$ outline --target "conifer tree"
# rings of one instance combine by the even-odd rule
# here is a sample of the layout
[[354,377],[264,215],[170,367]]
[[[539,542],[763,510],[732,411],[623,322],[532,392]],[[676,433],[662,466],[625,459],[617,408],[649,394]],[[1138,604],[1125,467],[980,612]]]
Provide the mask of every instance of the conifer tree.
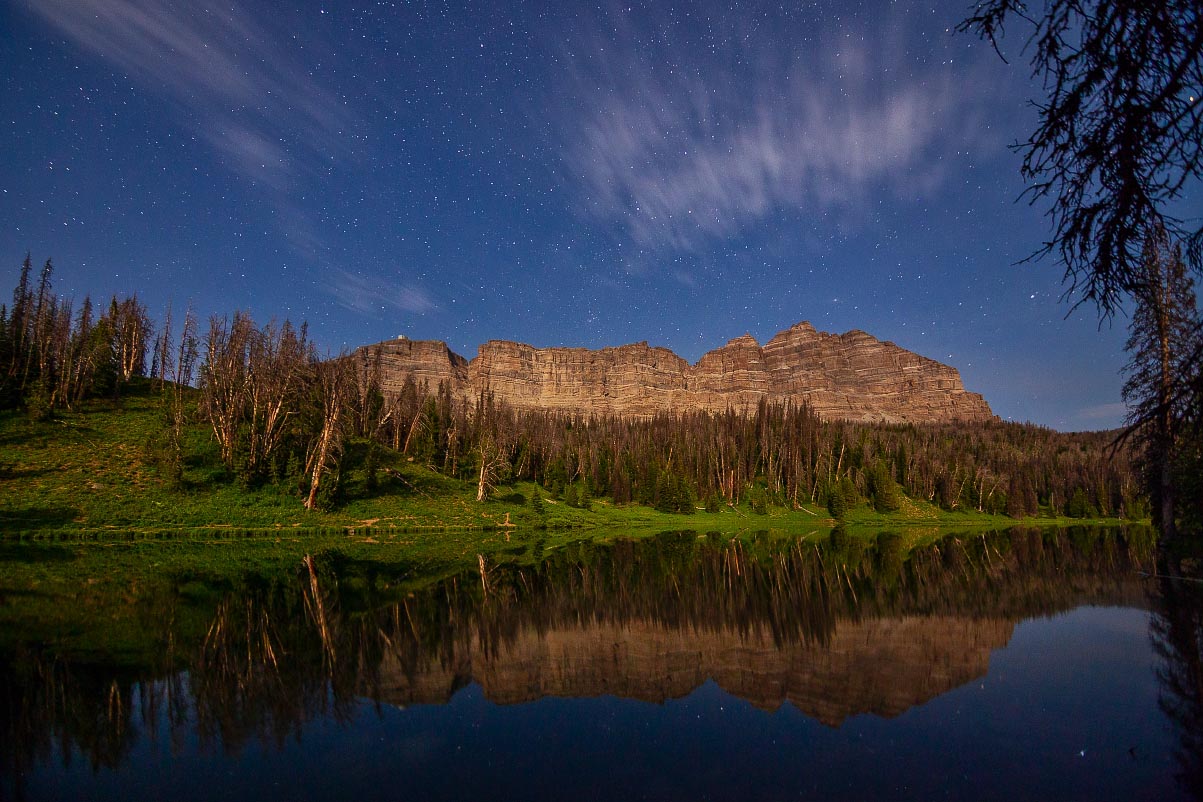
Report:
[[14,379],[22,376],[28,337],[28,330],[32,299],[29,283],[32,270],[31,254],[27,252],[21,267],[19,281],[13,293],[13,303],[9,320],[9,337],[11,345],[11,358],[6,366],[9,376]]
[[1135,295],[1136,305],[1126,349],[1130,356],[1123,396],[1128,408],[1128,424],[1142,451],[1141,461],[1156,520],[1167,535],[1172,536],[1175,530],[1177,495],[1175,491],[1174,464],[1182,421],[1187,413],[1185,396],[1176,390],[1188,383],[1184,377],[1190,370],[1199,345],[1199,331],[1194,292],[1179,246],[1171,242],[1164,229],[1157,228],[1150,236],[1144,250],[1143,274]]

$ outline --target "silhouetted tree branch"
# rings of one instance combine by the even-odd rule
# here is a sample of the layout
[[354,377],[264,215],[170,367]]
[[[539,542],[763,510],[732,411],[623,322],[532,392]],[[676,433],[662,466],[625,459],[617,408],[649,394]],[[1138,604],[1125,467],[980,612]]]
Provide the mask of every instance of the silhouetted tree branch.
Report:
[[1018,18],[1029,30],[1033,73],[1043,81],[1048,99],[1036,102],[1040,124],[1017,148],[1024,156],[1022,174],[1029,184],[1025,194],[1032,203],[1048,202],[1054,235],[1033,256],[1056,253],[1065,267],[1066,297],[1095,303],[1104,318],[1115,314],[1126,295],[1138,292],[1146,233],[1158,227],[1187,243],[1188,261],[1199,270],[1203,231],[1200,221],[1179,219],[1174,206],[1202,175],[1200,159],[1203,143],[1203,8],[1197,0],[1045,0],[1041,14],[1031,13],[1020,0],[986,0],[957,29],[976,33],[999,48],[1007,20]]

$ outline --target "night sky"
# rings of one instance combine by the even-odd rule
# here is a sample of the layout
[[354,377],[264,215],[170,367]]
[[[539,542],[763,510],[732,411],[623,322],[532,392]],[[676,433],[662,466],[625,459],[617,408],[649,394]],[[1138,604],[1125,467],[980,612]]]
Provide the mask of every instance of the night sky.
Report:
[[1056,263],[1020,264],[1050,233],[1044,211],[1020,201],[1019,157],[1007,147],[1031,130],[1038,91],[1016,37],[1006,65],[986,43],[953,31],[969,0],[937,3],[634,4],[597,7],[574,3],[380,3],[174,2],[143,0],[8,0],[0,5],[0,287],[6,299],[27,250],[37,264],[53,257],[57,292],[78,299],[137,291],[155,316],[191,303],[202,318],[245,308],[261,323],[272,317],[305,320],[324,353],[393,337],[441,339],[468,358],[488,339],[593,347],[646,340],[692,360],[746,331],[762,342],[801,319],[833,333],[856,328],[949,364],[1003,416],[1067,430],[1118,426],[1126,319],[1101,326],[1092,307],[1068,314]]

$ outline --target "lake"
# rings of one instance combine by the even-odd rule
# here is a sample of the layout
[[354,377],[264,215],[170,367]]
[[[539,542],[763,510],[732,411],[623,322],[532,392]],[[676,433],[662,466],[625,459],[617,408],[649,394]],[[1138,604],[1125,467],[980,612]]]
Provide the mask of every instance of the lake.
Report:
[[[0,794],[16,799],[774,799],[1189,799],[1203,796],[1203,589],[1195,582],[1158,578],[1150,531],[1083,529],[958,534],[892,533],[795,538],[764,533],[733,537],[689,532],[548,547],[538,539],[424,574],[382,547],[379,560],[328,544],[304,560],[257,561],[211,573],[171,562],[168,542],[137,551],[140,564],[120,563],[103,544],[8,545],[0,555],[0,669],[3,686]],[[78,588],[65,606],[58,589]]]

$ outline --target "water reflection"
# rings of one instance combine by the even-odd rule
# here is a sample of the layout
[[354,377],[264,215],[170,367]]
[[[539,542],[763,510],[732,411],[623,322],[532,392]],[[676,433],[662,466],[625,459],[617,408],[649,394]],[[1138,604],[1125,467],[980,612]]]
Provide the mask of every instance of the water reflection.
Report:
[[1174,728],[1178,746],[1174,755],[1177,765],[1177,778],[1181,786],[1198,799],[1203,799],[1203,582],[1195,579],[1183,579],[1164,576],[1159,580],[1159,593],[1155,601],[1150,627],[1154,651],[1161,660],[1156,670],[1160,690],[1159,704]]
[[[836,531],[825,544],[764,536],[738,540],[684,533],[606,545],[581,544],[544,553],[539,545],[498,561],[481,558],[474,569],[410,592],[397,590],[404,578],[331,550],[304,562],[286,582],[265,578],[226,590],[200,607],[178,592],[128,602],[145,610],[138,622],[162,648],[154,661],[74,650],[40,640],[33,628],[0,656],[0,766],[18,794],[22,775],[37,764],[84,759],[94,768],[122,765],[139,739],[198,742],[203,748],[237,754],[249,743],[282,744],[317,718],[350,719],[365,698],[381,705],[439,704],[473,682],[489,699],[506,705],[551,696],[588,697],[610,695],[656,702],[685,696],[708,680],[767,711],[787,703],[831,727],[857,714],[892,717],[985,674],[992,651],[1009,643],[1016,622],[1089,604],[1146,607],[1150,600],[1140,572],[1152,570],[1153,543],[1148,530],[1067,530],[1035,530],[950,537],[912,550],[905,536],[886,532],[870,540]],[[1163,706],[1181,733],[1182,774],[1192,789],[1203,788],[1199,589],[1161,586],[1153,631],[1162,667]]]
[[467,576],[438,596],[408,601],[391,610],[402,622],[379,621],[390,643],[360,689],[374,698],[398,704],[442,702],[470,680],[480,683],[488,699],[509,704],[549,696],[615,695],[654,702],[684,696],[710,677],[730,693],[771,711],[786,701],[831,726],[859,713],[896,714],[985,673],[991,650],[1007,644],[1015,621],[1088,603],[1143,605],[1144,589],[1134,569],[1145,558],[1120,537],[1075,542],[1072,537],[1031,532],[999,537],[951,538],[903,557],[903,539],[887,533],[870,542],[837,534],[825,548],[801,542],[757,549],[738,542],[715,546],[690,535],[557,554],[537,570],[500,567],[487,572],[482,582]]

